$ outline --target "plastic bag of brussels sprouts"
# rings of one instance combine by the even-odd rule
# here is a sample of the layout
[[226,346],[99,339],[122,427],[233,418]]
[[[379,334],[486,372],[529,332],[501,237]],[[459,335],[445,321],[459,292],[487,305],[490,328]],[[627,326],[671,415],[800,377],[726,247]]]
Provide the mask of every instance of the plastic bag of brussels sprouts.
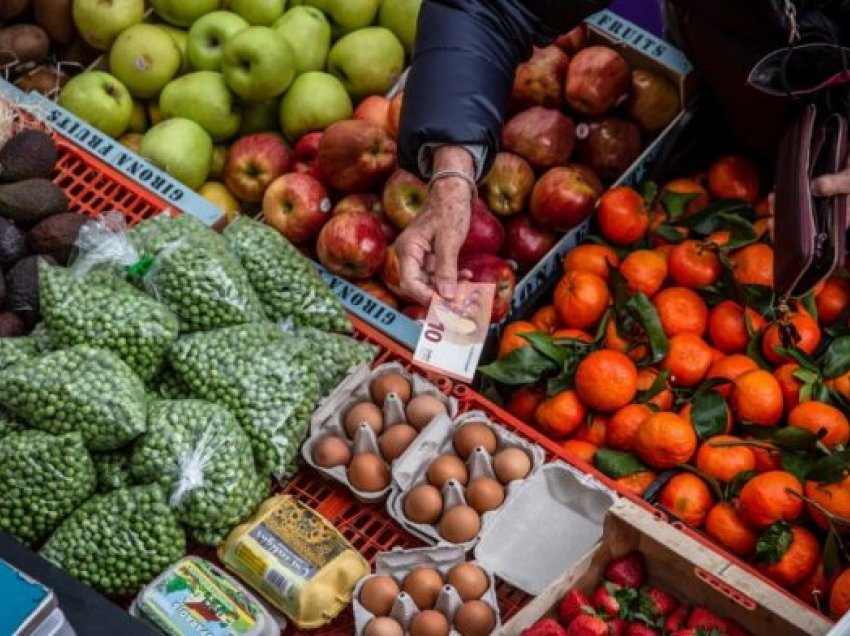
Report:
[[0,440],[0,528],[29,546],[45,538],[61,521],[95,492],[95,468],[78,432],[55,435],[39,431],[27,430],[8,434]]
[[244,487],[243,491],[247,501],[246,508],[248,512],[237,520],[228,524],[224,527],[218,528],[207,527],[201,528],[188,528],[187,532],[191,539],[201,544],[209,546],[216,547],[222,544],[234,527],[246,521],[269,495],[270,489],[270,481],[267,475],[258,475],[254,481]]
[[340,303],[319,276],[311,262],[273,228],[246,217],[239,217],[229,224],[223,235],[228,247],[239,259],[262,302],[268,319],[277,322],[289,319],[296,326],[308,326],[330,331],[350,332],[352,328]]
[[36,340],[29,336],[20,337],[0,338],[0,370],[2,370],[19,363],[33,358],[38,356],[40,352],[38,344]]
[[172,215],[164,213],[145,220],[137,224],[128,230],[128,236],[138,252],[143,256],[155,255],[168,245],[182,238],[191,236],[199,237],[223,250],[227,250],[224,241],[220,234],[210,229],[195,217],[185,214]]
[[154,399],[183,399],[192,397],[191,390],[171,366],[169,362],[166,361],[159,373],[148,385],[151,394]]
[[144,384],[122,360],[109,351],[82,345],[49,353],[0,371],[0,403],[14,416],[20,418],[32,427],[55,435],[79,430],[87,447],[94,451],[109,451],[122,447],[145,431],[146,399]]
[[22,425],[15,421],[13,417],[1,408],[0,409],[0,439],[1,439],[14,432],[18,432],[24,429]]
[[184,556],[186,547],[185,534],[161,489],[156,484],[124,488],[92,497],[62,522],[40,550],[40,554],[86,584],[106,595],[121,596],[134,594],[169,565]]
[[309,349],[309,354],[314,364],[319,378],[321,395],[325,396],[338,386],[352,368],[360,364],[371,362],[377,353],[377,348],[369,343],[361,342],[342,334],[330,333],[313,328],[302,328],[296,330],[293,335],[296,339],[301,340],[307,344]]
[[245,492],[258,479],[249,439],[232,414],[224,407],[207,401],[189,400],[158,401],[149,407],[148,428],[144,436],[135,443],[131,461],[131,472],[136,483],[158,483],[169,496],[169,502],[176,511],[178,519],[186,526],[196,528],[227,527],[250,513],[250,501]]
[[104,453],[92,453],[92,461],[94,465],[96,478],[96,491],[100,494],[135,484],[130,472],[130,455],[123,450]]

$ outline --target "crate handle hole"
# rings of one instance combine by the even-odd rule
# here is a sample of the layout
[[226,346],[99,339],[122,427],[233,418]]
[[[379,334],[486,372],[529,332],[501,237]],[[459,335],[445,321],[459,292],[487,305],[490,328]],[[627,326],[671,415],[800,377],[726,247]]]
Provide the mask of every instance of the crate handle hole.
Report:
[[749,611],[753,611],[757,608],[757,604],[751,599],[722,581],[712,574],[698,567],[694,567],[694,572],[695,576],[714,589],[739,605]]

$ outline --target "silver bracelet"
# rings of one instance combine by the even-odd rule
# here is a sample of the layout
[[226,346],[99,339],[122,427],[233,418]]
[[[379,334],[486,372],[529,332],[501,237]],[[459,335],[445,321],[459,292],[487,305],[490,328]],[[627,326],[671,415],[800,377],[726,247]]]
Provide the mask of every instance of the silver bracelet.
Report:
[[428,193],[430,194],[432,188],[436,182],[442,179],[456,177],[465,181],[469,184],[471,191],[471,198],[474,202],[478,195],[476,182],[474,178],[468,174],[460,170],[440,170],[432,175],[428,185]]

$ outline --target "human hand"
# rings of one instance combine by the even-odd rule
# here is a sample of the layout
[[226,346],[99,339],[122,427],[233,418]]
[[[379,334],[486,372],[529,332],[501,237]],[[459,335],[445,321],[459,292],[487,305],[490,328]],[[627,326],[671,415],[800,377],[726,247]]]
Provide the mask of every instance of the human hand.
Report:
[[850,158],[849,156],[844,168],[837,173],[824,175],[816,178],[812,181],[812,193],[816,196],[824,197],[845,194],[850,194]]

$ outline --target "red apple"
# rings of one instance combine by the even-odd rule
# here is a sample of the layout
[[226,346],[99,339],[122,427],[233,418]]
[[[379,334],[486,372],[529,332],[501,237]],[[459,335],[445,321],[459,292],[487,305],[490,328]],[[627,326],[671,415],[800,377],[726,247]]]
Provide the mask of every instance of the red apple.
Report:
[[318,158],[318,169],[322,181],[334,189],[347,194],[367,191],[379,185],[395,168],[396,158],[396,144],[383,129],[370,122],[355,120],[345,120],[333,124],[326,129],[320,140]]
[[353,112],[352,119],[359,120],[368,121],[378,126],[384,130],[389,134],[393,134],[389,118],[391,101],[387,98],[376,94],[368,97],[361,102]]
[[680,110],[680,101],[678,89],[665,77],[644,69],[636,69],[632,71],[631,82],[631,91],[626,106],[627,113],[640,125],[642,129],[650,133],[657,133],[667,126],[676,116]]
[[506,261],[492,254],[470,254],[460,257],[458,264],[459,270],[468,270],[471,274],[471,281],[482,283],[494,283],[496,287],[493,308],[491,316],[491,322],[497,322],[506,316],[510,309],[512,297],[516,283],[516,278],[514,272]]
[[529,270],[537,264],[549,252],[556,242],[556,237],[554,233],[538,228],[525,214],[508,219],[505,223],[506,239],[504,255],[509,261],[515,262],[519,271],[524,272]]
[[372,194],[356,194],[352,195],[348,195],[339,201],[332,211],[332,215],[336,215],[357,212],[364,212],[376,215],[380,221],[381,227],[388,244],[395,240],[398,231],[385,214],[383,204],[379,196]]
[[543,48],[534,47],[532,58],[519,66],[516,73],[513,88],[510,99],[512,109],[519,110],[534,106],[541,106],[549,108],[560,108],[563,101],[563,85],[569,62],[567,55],[559,48],[554,45]]
[[504,148],[521,156],[536,168],[546,168],[566,163],[574,149],[574,125],[572,120],[557,110],[540,107],[532,107],[516,115],[508,121],[503,130],[502,139]]
[[378,271],[384,260],[386,249],[386,243],[377,217],[371,213],[356,212],[331,217],[319,233],[316,246],[319,260],[330,272],[349,279],[367,279]]
[[403,100],[403,92],[399,92],[391,101],[388,115],[389,125],[389,131],[392,138],[397,139],[400,127],[400,123]]
[[565,232],[580,224],[590,215],[596,202],[603,190],[601,182],[590,169],[579,165],[569,165],[567,166],[554,168],[543,175],[534,188],[531,199],[530,208],[531,216],[539,227],[558,232]]
[[603,180],[612,181],[621,175],[639,156],[642,149],[641,134],[639,126],[633,122],[617,118],[608,118],[601,121],[579,124],[576,129],[578,155],[581,162],[589,167]]
[[323,132],[313,132],[305,135],[297,142],[294,148],[294,158],[293,171],[309,174],[316,176],[316,160],[318,153],[319,145]]
[[403,310],[404,315],[413,320],[425,323],[424,322],[427,317],[428,311],[428,307],[420,305],[408,305]]
[[383,204],[386,215],[396,228],[403,230],[419,215],[426,203],[428,194],[426,184],[413,174],[399,168],[392,175],[385,184],[382,197]]
[[292,163],[292,151],[281,137],[272,133],[259,133],[240,138],[228,149],[224,169],[224,180],[229,190],[239,199],[250,202],[260,202],[269,184],[281,175],[289,171]]
[[483,253],[498,254],[501,250],[505,240],[505,231],[498,219],[494,216],[480,198],[476,198],[471,207],[469,231],[463,244],[460,249],[460,255]]
[[507,216],[519,213],[525,208],[535,182],[535,175],[533,169],[527,161],[518,155],[508,152],[501,152],[496,155],[493,166],[483,181],[481,191],[491,211],[500,216]]
[[357,282],[356,286],[376,299],[393,308],[398,310],[398,301],[396,298],[385,286],[378,282],[373,280],[367,280],[365,281]]
[[326,189],[319,181],[310,175],[298,173],[288,173],[277,178],[267,189],[263,198],[263,212],[266,222],[277,230],[292,243],[299,244],[313,239],[330,217],[331,203]]
[[570,60],[565,87],[566,102],[573,110],[586,115],[599,116],[608,112],[627,98],[631,85],[631,74],[628,62],[616,51],[608,47],[596,45],[582,49]]
[[569,55],[573,55],[585,45],[587,38],[587,28],[585,24],[581,24],[567,33],[560,36],[556,39],[555,44]]

